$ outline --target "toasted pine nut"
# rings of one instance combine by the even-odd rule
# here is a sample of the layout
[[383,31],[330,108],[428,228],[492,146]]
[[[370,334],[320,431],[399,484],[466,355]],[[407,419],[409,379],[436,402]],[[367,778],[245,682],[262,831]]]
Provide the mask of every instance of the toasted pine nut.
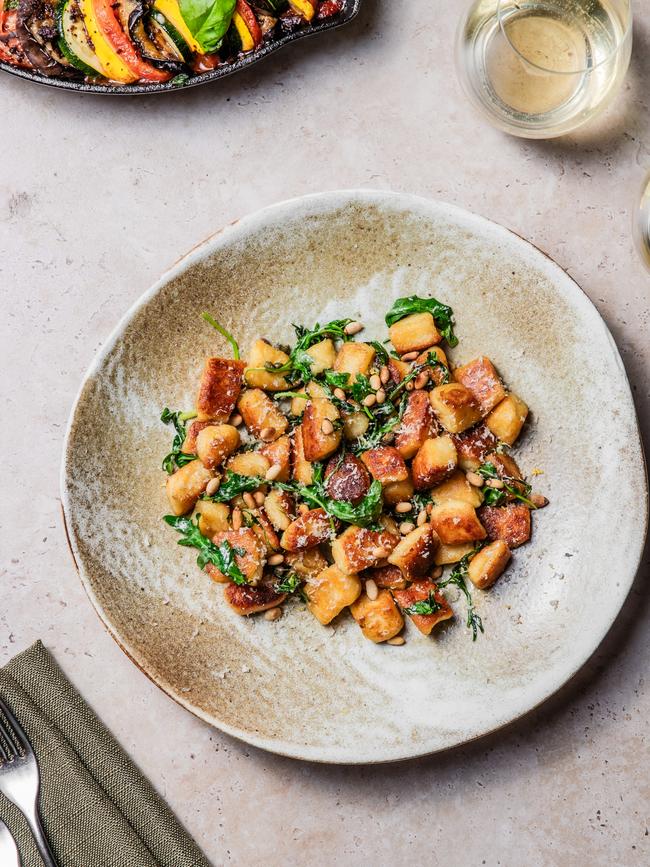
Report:
[[503,480],[499,479],[487,479],[487,485],[492,488],[499,490],[504,488],[504,484]]
[[253,494],[253,495],[255,502],[257,506],[262,506],[264,503],[265,499],[265,495],[262,491],[258,491]]
[[381,369],[379,374],[381,383],[384,385],[387,384],[390,379],[390,371],[388,367],[384,365]]
[[250,492],[245,492],[243,495],[244,502],[249,509],[254,509],[257,505],[253,496]]
[[371,387],[375,391],[381,387],[381,380],[378,374],[373,374],[369,379],[369,383]]
[[368,394],[362,401],[364,406],[369,407],[373,406],[377,401],[376,394]]
[[433,503],[428,503],[426,507],[426,511],[428,515],[431,515],[434,505]]
[[466,478],[470,485],[477,487],[482,487],[484,483],[484,480],[482,476],[472,471],[466,472]]
[[406,384],[405,388],[407,391],[411,391],[414,390],[414,384],[413,380],[411,380]]
[[264,619],[271,622],[279,620],[282,616],[282,611],[280,607],[276,607],[266,611],[264,614]]
[[303,503],[299,505],[297,510],[299,514],[305,514],[310,510],[308,505],[304,503]]
[[379,594],[378,587],[376,583],[373,579],[368,579],[365,583],[365,590],[366,594],[371,601],[377,600]]
[[405,644],[405,638],[402,636],[395,636],[394,638],[388,639],[386,643],[392,646],[401,646]]
[[279,565],[284,562],[284,555],[280,553],[271,555],[268,559],[266,563],[270,566],[274,566]]
[[380,388],[376,393],[376,398],[377,404],[381,405],[385,402],[386,398],[386,393],[384,389]]
[[344,390],[339,387],[338,387],[334,389],[333,393],[336,398],[342,401],[346,400],[346,395]]
[[425,387],[429,380],[429,370],[422,370],[414,380],[414,385],[415,389],[421,389]]
[[406,521],[400,524],[399,527],[400,533],[403,535],[407,535],[415,529],[415,523]]
[[418,351],[411,351],[401,356],[401,360],[405,362],[409,362],[415,360],[418,356]]
[[326,418],[322,421],[321,426],[321,432],[325,435],[331,435],[334,431],[334,426],[331,420]]
[[264,427],[260,432],[260,439],[265,441],[270,440],[274,438],[276,432],[273,427]]
[[395,438],[395,434],[391,432],[387,432],[382,438],[382,443],[386,444],[390,444],[394,442]]
[[533,493],[529,498],[530,500],[536,508],[542,508],[548,505],[549,501],[546,497],[542,495],[537,493]]
[[210,480],[207,485],[205,491],[208,496],[213,496],[217,491],[220,485],[220,481],[221,481],[219,477],[215,477]]
[[441,577],[443,573],[443,569],[442,566],[438,566],[433,570],[431,575],[432,579],[436,580]]
[[386,551],[383,547],[379,547],[379,546],[372,549],[370,553],[373,557],[377,559],[384,559],[387,555]]
[[273,464],[265,474],[265,480],[272,481],[276,479],[282,470],[281,464]]
[[232,426],[237,427],[241,425],[243,420],[242,416],[238,413],[234,413],[230,418],[229,422]]
[[417,520],[417,526],[419,527],[426,523],[428,516],[427,512],[425,507],[418,515]]
[[238,506],[233,509],[231,521],[233,530],[239,530],[242,525],[242,513]]
[[344,329],[344,333],[349,336],[359,333],[364,327],[362,323],[354,321],[347,324]]
[[406,501],[402,501],[396,505],[395,510],[398,513],[406,513],[412,511],[413,506],[410,502]]

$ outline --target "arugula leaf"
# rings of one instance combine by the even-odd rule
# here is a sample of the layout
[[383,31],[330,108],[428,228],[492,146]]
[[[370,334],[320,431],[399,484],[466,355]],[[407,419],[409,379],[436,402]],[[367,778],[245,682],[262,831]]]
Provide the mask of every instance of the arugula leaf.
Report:
[[294,572],[289,572],[281,577],[275,584],[274,588],[277,593],[285,593],[292,594],[296,592],[302,583],[302,578]]
[[209,563],[214,565],[235,584],[242,585],[247,583],[246,578],[236,563],[235,555],[243,556],[245,553],[242,549],[234,547],[226,540],[217,545],[200,532],[198,516],[195,525],[190,518],[183,516],[165,515],[163,520],[183,536],[177,543],[182,546],[196,548],[199,552],[197,559],[198,566],[202,569]]
[[310,400],[309,395],[303,392],[289,391],[282,391],[273,393],[273,398],[277,400],[281,399],[300,398]]
[[159,419],[165,424],[172,423],[176,432],[172,442],[172,446],[171,450],[164,458],[162,462],[162,469],[170,475],[174,472],[176,468],[180,468],[190,462],[196,460],[197,456],[184,453],[181,449],[186,436],[186,421],[196,417],[196,412],[184,412],[180,411],[172,412],[166,406]]
[[445,372],[444,382],[447,383],[450,379],[450,374],[448,369],[437,357],[433,352],[429,352],[425,361],[419,364],[415,365],[412,369],[390,393],[387,398],[391,401],[413,380],[427,367],[434,369],[438,367],[442,368]]
[[453,569],[448,578],[437,582],[437,588],[441,589],[449,585],[455,585],[464,595],[466,600],[467,608],[466,626],[472,630],[472,640],[475,641],[479,632],[484,633],[482,621],[479,615],[475,612],[472,597],[466,583],[466,579],[468,574],[468,567],[471,560],[487,543],[484,541],[478,543],[473,550],[464,556]]
[[353,399],[359,403],[363,401],[366,396],[373,392],[373,390],[370,384],[368,377],[358,372],[354,381],[351,386],[351,392]]
[[386,365],[389,360],[389,356],[388,352],[384,346],[378,341],[369,341],[369,345],[370,345],[375,349],[378,362],[382,365]]
[[233,352],[233,357],[236,361],[240,359],[239,345],[233,336],[207,312],[202,312],[202,318],[218,331],[231,345]]
[[[534,504],[528,497],[532,489],[530,485],[523,480],[517,479],[508,476],[500,477],[494,463],[488,461],[483,463],[476,472],[485,479],[497,479],[501,478],[504,484],[503,489],[499,489],[493,488],[487,485],[482,489],[484,496],[484,501],[486,505],[501,505],[506,499],[506,492],[510,494],[515,498],[534,510],[537,508]],[[523,486],[524,493],[520,492]]]
[[424,616],[434,614],[442,609],[443,607],[435,598],[435,590],[430,590],[427,599],[418,601],[403,609],[403,613],[407,614],[411,616],[416,615],[422,615]]
[[179,0],[181,14],[190,31],[201,47],[204,53],[210,53],[217,50],[230,25],[237,0]]
[[407,401],[404,395],[398,409],[389,401],[375,408],[375,412],[371,414],[371,421],[366,433],[357,439],[353,449],[356,454],[379,446],[385,436],[391,433],[400,422],[406,408]]
[[291,383],[301,382],[308,382],[312,377],[311,367],[315,360],[306,352],[309,348],[327,337],[346,341],[350,339],[343,329],[354,320],[348,319],[333,320],[322,326],[317,322],[312,330],[293,324],[297,339],[297,343],[291,351],[288,361],[281,365],[267,364],[266,369],[271,372],[286,376]]
[[242,493],[255,491],[262,485],[268,483],[265,479],[255,476],[243,475],[227,470],[224,478],[215,494],[208,496],[204,494],[201,499],[219,503],[229,502],[233,498]]
[[453,330],[454,326],[453,309],[434,298],[425,299],[415,295],[397,299],[385,317],[386,323],[389,327],[398,321],[414,313],[430,312],[439,330],[452,348],[459,344]]
[[356,505],[348,502],[336,500],[329,497],[323,482],[323,467],[321,463],[316,462],[312,464],[313,474],[313,481],[309,486],[294,482],[285,483],[275,482],[270,483],[284,490],[292,492],[309,504],[313,508],[322,508],[331,518],[362,527],[376,526],[382,510],[383,500],[383,491],[381,483],[377,480],[373,481],[365,497]]
[[348,387],[350,375],[344,372],[337,372],[331,369],[328,369],[323,372],[322,376],[326,384],[332,388],[339,388],[344,389]]

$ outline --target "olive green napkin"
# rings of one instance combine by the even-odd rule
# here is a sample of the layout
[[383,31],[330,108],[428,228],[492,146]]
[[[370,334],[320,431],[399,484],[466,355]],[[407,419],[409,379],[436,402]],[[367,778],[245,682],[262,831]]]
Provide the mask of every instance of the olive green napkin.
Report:
[[[41,771],[41,814],[44,827],[60,867],[209,867],[208,862],[160,797],[65,677],[40,641],[0,669],[0,693],[23,726],[35,750]],[[23,816],[0,794],[0,816],[7,824],[18,843],[25,867],[43,867]]]

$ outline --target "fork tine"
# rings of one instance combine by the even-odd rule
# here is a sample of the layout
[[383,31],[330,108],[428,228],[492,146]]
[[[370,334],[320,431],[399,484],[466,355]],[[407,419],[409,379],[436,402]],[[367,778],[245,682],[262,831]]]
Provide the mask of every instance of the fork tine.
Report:
[[[31,752],[31,746],[23,729],[14,716],[11,710],[0,696],[0,731],[3,731],[11,744],[16,745],[26,754]],[[2,716],[4,716],[9,728],[5,725],[3,725]]]

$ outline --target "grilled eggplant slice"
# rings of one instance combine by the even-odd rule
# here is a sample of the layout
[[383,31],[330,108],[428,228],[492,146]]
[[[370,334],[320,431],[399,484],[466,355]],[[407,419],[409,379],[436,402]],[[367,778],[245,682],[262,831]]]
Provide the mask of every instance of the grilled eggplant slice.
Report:
[[25,54],[32,66],[46,76],[71,77],[80,77],[80,72],[59,48],[59,33],[55,6],[47,0],[20,0],[17,12],[16,33]]
[[153,15],[133,17],[130,23],[130,35],[137,47],[142,58],[156,67],[176,73],[182,71],[184,67],[184,56],[167,29],[159,23]]

